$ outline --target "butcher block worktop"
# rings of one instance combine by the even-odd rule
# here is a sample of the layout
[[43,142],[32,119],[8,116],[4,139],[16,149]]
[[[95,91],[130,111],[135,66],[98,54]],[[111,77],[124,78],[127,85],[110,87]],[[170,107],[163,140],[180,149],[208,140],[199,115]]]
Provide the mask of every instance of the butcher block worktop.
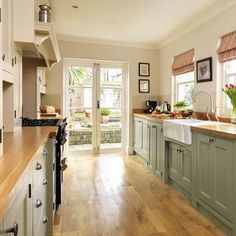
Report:
[[[236,139],[236,125],[229,123],[221,122],[211,121],[206,124],[195,124],[191,126],[191,130],[199,132],[210,135],[215,135],[223,138],[227,138]],[[173,118],[157,118],[150,115],[152,114],[136,114],[136,113],[132,116],[145,119],[159,123],[164,123],[162,122],[166,119],[175,119]]]
[[39,151],[41,146],[45,144],[49,138],[55,137],[57,131],[57,127],[25,127],[17,130],[13,133],[4,134],[4,155],[0,159],[0,219],[0,223],[2,221],[11,203],[14,199],[19,188],[20,188],[20,184],[24,178],[24,174],[31,166],[32,162],[37,155]]
[[137,117],[149,120],[150,121],[158,122],[159,123],[163,123],[163,120],[166,119],[171,119],[169,118],[158,118],[154,117],[150,114],[144,114],[146,113],[141,114],[137,113],[136,115],[136,113],[132,115],[135,117]]
[[195,125],[191,127],[191,130],[194,131],[200,132],[209,135],[215,135],[224,138],[236,139],[236,125],[228,123],[218,122],[213,122],[209,124],[201,124]]

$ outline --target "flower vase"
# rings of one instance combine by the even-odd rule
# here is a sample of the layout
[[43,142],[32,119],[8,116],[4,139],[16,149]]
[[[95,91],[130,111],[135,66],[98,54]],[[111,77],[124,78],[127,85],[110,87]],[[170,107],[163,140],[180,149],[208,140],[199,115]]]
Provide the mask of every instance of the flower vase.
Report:
[[236,108],[233,108],[231,114],[231,122],[232,124],[236,124]]

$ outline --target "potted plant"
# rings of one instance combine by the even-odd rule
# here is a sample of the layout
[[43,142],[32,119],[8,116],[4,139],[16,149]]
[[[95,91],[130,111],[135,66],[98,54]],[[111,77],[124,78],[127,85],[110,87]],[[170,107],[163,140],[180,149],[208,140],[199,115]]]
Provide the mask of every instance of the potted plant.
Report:
[[236,124],[236,85],[232,84],[226,84],[224,89],[223,87],[222,90],[229,98],[231,102],[232,106],[232,112],[231,119],[231,123]]
[[102,108],[101,111],[102,123],[108,123],[109,121],[110,110],[106,108]]
[[186,101],[180,101],[174,104],[174,108],[179,111],[183,111],[186,110],[187,106],[188,108],[188,105]]

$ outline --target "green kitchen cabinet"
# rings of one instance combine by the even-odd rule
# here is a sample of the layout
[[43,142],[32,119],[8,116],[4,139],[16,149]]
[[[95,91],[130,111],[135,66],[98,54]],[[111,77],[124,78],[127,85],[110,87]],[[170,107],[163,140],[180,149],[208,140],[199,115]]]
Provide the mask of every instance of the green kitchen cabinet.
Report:
[[164,176],[163,175],[163,161],[164,163],[163,156],[163,151],[164,145],[163,140],[162,129],[162,125],[155,122],[150,122],[150,148],[149,163],[149,167],[154,173],[160,177]]
[[191,146],[186,145],[173,142],[169,142],[168,159],[168,169],[169,171],[168,178],[175,182],[186,191],[190,192],[191,194],[192,188],[192,153]]
[[149,160],[149,153],[150,137],[149,139],[150,134],[149,127],[150,129],[149,121],[147,120],[135,117],[134,118],[134,151],[144,158],[147,163]]
[[197,134],[197,142],[196,155],[197,171],[196,175],[197,189],[197,197],[227,219],[230,220],[232,219],[233,199],[233,165],[233,141],[201,134]]
[[143,123],[141,119],[134,118],[134,148],[135,152],[140,153],[141,153],[142,143],[142,123]]

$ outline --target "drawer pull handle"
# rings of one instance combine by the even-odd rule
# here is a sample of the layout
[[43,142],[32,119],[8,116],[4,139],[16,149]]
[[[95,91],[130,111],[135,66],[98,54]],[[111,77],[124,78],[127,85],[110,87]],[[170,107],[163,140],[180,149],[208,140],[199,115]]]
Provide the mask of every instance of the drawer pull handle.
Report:
[[11,228],[4,230],[0,230],[0,234],[13,233],[14,233],[14,236],[17,236],[18,234],[18,223],[15,222],[12,228]]
[[43,224],[46,224],[48,222],[48,218],[45,216],[43,220]]
[[37,163],[36,166],[36,170],[38,170],[42,169],[42,165],[39,163]]
[[38,199],[36,203],[36,208],[38,208],[42,206],[42,202]]
[[43,156],[47,156],[48,154],[47,150],[45,148],[43,151]]
[[44,179],[43,181],[43,185],[47,185],[48,182],[47,179]]

